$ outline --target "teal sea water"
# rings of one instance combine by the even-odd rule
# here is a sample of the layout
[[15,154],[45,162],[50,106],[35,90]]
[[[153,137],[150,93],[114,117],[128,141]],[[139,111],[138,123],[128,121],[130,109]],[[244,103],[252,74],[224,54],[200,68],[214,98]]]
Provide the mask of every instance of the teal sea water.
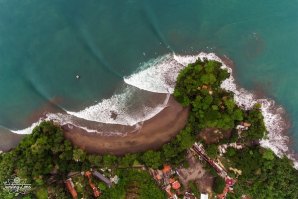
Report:
[[[140,97],[136,100],[136,94],[141,92],[139,88],[150,90],[150,86],[154,87],[153,91],[157,91],[163,82],[149,80],[145,76],[136,84],[137,78],[124,82],[124,78],[160,63],[175,65],[166,55],[174,53],[181,55],[194,55],[200,52],[213,52],[221,57],[226,56],[233,62],[234,75],[240,86],[252,91],[257,91],[274,100],[287,111],[287,120],[292,124],[289,133],[296,149],[298,149],[298,85],[297,77],[298,71],[298,0],[280,1],[276,0],[266,1],[240,1],[230,0],[226,1],[174,0],[165,1],[151,0],[144,1],[128,0],[123,1],[109,0],[76,0],[70,1],[46,0],[42,1],[36,0],[19,1],[15,0],[0,0],[0,127],[14,130],[26,128],[38,120],[39,112],[50,111],[58,112],[67,111],[73,115],[94,121],[111,123],[111,120],[105,120],[110,109],[119,115],[117,122],[123,124],[132,124],[120,115],[134,105],[127,105],[128,98],[139,104],[135,109],[143,108],[144,115],[148,109],[141,106],[144,98]],[[148,111],[151,115],[155,113],[153,104]],[[158,101],[159,105],[165,103],[166,98]],[[152,76],[164,74],[157,70]],[[80,75],[80,79],[76,79],[76,75]],[[128,82],[134,82],[129,87]],[[138,118],[132,118],[133,122]]]

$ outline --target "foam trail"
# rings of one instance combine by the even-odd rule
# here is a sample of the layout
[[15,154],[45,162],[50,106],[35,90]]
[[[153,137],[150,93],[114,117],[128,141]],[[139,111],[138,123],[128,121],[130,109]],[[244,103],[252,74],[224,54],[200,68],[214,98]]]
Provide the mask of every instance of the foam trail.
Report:
[[88,32],[86,28],[82,25],[83,23],[80,23],[81,25],[78,25],[78,29],[80,33],[82,38],[85,42],[83,42],[86,47],[91,54],[97,59],[106,70],[115,75],[118,77],[122,78],[121,74],[120,74],[115,70],[111,67],[109,67],[109,65],[105,58],[104,57],[102,53],[94,43],[91,38],[91,36]]
[[154,33],[164,46],[169,49],[173,52],[173,50],[169,44],[167,43],[165,38],[161,32],[157,21],[153,11],[150,6],[151,5],[146,4],[145,7],[143,14],[144,12],[144,21],[146,21],[149,26],[149,27],[153,33]]

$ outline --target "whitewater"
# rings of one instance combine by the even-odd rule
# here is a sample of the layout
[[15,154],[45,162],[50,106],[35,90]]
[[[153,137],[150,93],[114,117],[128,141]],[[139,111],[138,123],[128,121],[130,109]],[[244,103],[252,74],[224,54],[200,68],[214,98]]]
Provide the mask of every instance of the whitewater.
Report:
[[[294,162],[294,167],[298,170],[298,162],[294,158],[294,154],[289,148],[289,137],[283,133],[287,130],[286,122],[284,118],[285,112],[283,108],[270,99],[259,99],[256,95],[237,85],[233,76],[232,69],[225,64],[218,56],[213,53],[205,53],[203,52],[196,55],[186,55],[168,54],[150,60],[142,64],[136,72],[129,76],[123,78],[124,83],[128,86],[122,92],[114,95],[108,99],[104,99],[99,103],[90,106],[80,111],[76,112],[65,110],[66,113],[48,113],[45,117],[34,123],[28,128],[20,130],[10,130],[14,133],[23,134],[30,134],[35,126],[44,120],[52,120],[62,125],[69,124],[83,129],[88,132],[99,133],[95,130],[78,123],[77,118],[89,121],[111,124],[119,124],[139,127],[139,124],[153,117],[164,109],[167,105],[170,96],[174,91],[176,79],[180,70],[189,64],[194,62],[198,59],[216,60],[222,63],[222,68],[226,70],[232,75],[221,83],[221,88],[234,93],[234,98],[237,105],[247,110],[250,109],[257,103],[261,104],[261,111],[264,117],[264,122],[269,135],[261,141],[261,147],[270,148],[277,156],[282,157],[284,154]],[[165,99],[154,107],[146,106],[138,106],[136,111],[130,112],[130,106],[127,106],[128,102],[136,95],[135,88],[154,93],[161,93],[166,94]],[[114,113],[118,116],[115,118],[111,118],[111,113]],[[112,132],[116,134],[117,132]]]

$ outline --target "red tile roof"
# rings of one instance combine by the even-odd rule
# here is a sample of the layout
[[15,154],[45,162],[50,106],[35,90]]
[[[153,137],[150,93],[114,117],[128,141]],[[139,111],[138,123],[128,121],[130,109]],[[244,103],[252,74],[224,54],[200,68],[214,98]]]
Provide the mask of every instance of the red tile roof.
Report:
[[175,179],[174,178],[170,178],[169,181],[169,183],[171,183],[175,182]]
[[171,171],[171,167],[168,165],[164,165],[164,167],[162,171],[164,172],[162,173],[167,173]]
[[181,186],[179,182],[177,181],[176,181],[172,183],[172,188],[176,190],[180,188]]
[[233,186],[235,184],[235,180],[231,178],[226,178],[226,180],[225,181],[228,186]]
[[72,198],[77,199],[78,194],[77,193],[75,189],[74,190],[74,186],[71,179],[67,179],[65,183],[68,190],[72,196]]

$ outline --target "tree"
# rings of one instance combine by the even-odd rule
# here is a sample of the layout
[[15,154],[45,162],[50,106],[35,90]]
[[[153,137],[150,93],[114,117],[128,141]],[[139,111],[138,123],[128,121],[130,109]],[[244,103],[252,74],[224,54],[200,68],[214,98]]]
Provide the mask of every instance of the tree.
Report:
[[102,157],[98,155],[89,155],[87,156],[88,160],[92,166],[97,166],[98,168],[101,164],[102,166]]
[[177,140],[179,143],[181,151],[182,150],[187,149],[191,147],[195,141],[195,137],[193,136],[191,130],[193,129],[189,129],[185,128],[186,129],[181,130],[179,134],[177,136]]
[[132,166],[134,162],[138,157],[138,155],[136,154],[126,154],[125,156],[120,159],[120,165],[123,167],[128,167]]
[[146,166],[156,169],[160,166],[162,165],[161,154],[160,152],[152,151],[153,150],[149,150],[147,151],[142,155],[144,156],[141,156],[143,162]]
[[211,144],[207,145],[205,150],[208,156],[214,159],[215,158],[217,157],[218,153],[218,148],[216,144]]
[[213,191],[218,194],[222,193],[225,187],[225,180],[222,178],[218,176],[216,177],[215,177],[213,185]]
[[84,150],[77,148],[73,150],[73,160],[75,160],[77,162],[83,162],[86,158],[86,152]]

